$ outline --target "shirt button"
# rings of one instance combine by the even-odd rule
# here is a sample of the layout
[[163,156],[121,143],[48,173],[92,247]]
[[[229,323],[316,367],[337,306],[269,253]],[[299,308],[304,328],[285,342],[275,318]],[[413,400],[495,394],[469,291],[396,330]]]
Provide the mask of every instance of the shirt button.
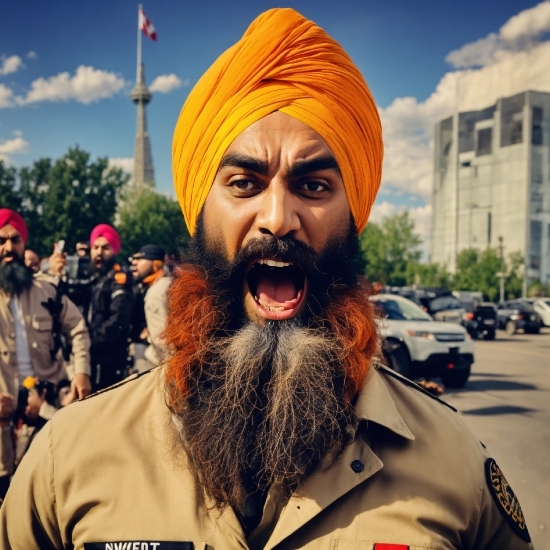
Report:
[[38,346],[39,345],[35,342],[33,342],[32,345],[33,348],[37,348]]
[[364,463],[358,460],[354,460],[351,464],[351,466],[352,470],[356,473],[359,473],[363,471],[364,469]]

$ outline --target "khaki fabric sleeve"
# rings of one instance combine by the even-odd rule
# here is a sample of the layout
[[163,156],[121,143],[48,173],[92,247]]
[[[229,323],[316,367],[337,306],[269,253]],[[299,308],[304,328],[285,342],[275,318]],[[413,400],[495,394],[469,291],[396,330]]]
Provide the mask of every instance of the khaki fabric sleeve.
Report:
[[169,277],[163,277],[148,290],[153,293],[145,298],[145,315],[147,327],[149,334],[149,342],[154,348],[155,354],[160,363],[165,355],[166,350],[162,336],[166,321],[168,312],[167,303],[167,295],[169,286],[171,281]]
[[0,429],[0,476],[5,476],[10,475],[14,472],[15,452],[13,441],[13,430],[12,426],[8,426],[8,427]]
[[62,300],[63,306],[60,319],[63,333],[72,347],[74,369],[76,374],[83,373],[90,376],[91,372],[90,361],[90,339],[84,318],[76,306],[67,296],[63,296]]
[[5,500],[0,509],[0,547],[4,550],[48,550],[65,548],[61,536],[57,516],[56,492],[54,480],[54,459],[52,451],[51,438],[52,423],[50,421],[40,432],[26,454],[13,478]]

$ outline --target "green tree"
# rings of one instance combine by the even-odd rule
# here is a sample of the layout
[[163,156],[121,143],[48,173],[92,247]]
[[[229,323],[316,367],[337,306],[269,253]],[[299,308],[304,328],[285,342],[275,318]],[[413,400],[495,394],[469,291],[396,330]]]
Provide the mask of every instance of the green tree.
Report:
[[25,217],[29,225],[29,246],[42,255],[50,254],[55,242],[61,239],[66,240],[66,250],[72,252],[78,240],[87,240],[93,227],[99,223],[113,223],[121,190],[130,177],[118,168],[108,168],[108,158],[100,158],[91,163],[89,154],[75,146],[68,153],[53,164],[50,159],[42,159],[35,162],[31,168],[25,168],[20,171],[21,189]]
[[411,269],[411,264],[418,264],[422,255],[420,248],[422,241],[415,231],[414,222],[407,211],[383,218],[381,224],[369,223],[360,237],[361,246],[367,263],[366,274],[370,282],[380,282],[384,284],[400,286],[407,284],[407,277]]
[[451,288],[452,281],[452,277],[445,266],[441,266],[435,263],[420,263],[410,262],[407,267],[407,273],[406,277],[408,285],[413,285],[429,287],[447,288]]
[[523,286],[523,271],[524,259],[520,252],[516,251],[509,254],[506,264],[506,269],[505,292],[508,299],[514,299],[522,296]]
[[501,261],[495,248],[488,248],[482,251],[473,248],[469,248],[460,252],[457,258],[457,267],[456,272],[453,278],[453,290],[460,290],[481,291],[488,300],[493,301],[497,299],[499,291],[499,282],[497,275],[501,268]]
[[136,252],[143,246],[147,244],[156,244],[162,247],[169,254],[173,254],[188,241],[189,236],[180,207],[177,201],[167,196],[157,193],[150,185],[146,185],[137,194],[128,192],[126,194],[119,212],[119,221],[117,227],[122,237],[122,257],[126,258]]
[[0,161],[0,208],[7,208],[18,211],[21,211],[21,196],[19,191],[16,186],[16,169],[12,167],[6,167],[1,159]]

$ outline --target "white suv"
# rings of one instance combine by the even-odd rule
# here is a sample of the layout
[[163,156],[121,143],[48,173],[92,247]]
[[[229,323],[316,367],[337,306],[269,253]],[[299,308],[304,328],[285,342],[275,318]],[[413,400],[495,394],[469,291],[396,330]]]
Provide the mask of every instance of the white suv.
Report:
[[383,315],[379,322],[380,332],[384,339],[383,350],[390,367],[411,379],[422,377],[440,377],[448,387],[462,387],[468,379],[474,359],[474,344],[464,327],[455,324],[435,321],[416,304],[401,296],[390,294],[380,294],[370,298],[379,306]]

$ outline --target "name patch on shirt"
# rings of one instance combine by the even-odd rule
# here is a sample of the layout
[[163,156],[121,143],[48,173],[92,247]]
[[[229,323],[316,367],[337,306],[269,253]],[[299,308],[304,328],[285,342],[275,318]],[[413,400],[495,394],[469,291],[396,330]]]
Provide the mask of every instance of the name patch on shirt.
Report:
[[193,542],[183,541],[176,542],[174,541],[119,541],[115,542],[98,542],[84,543],[84,550],[194,550],[194,546]]
[[522,510],[516,495],[508,483],[501,470],[493,458],[488,458],[485,464],[485,469],[488,485],[492,495],[498,507],[505,517],[515,533],[526,542],[531,542],[531,540]]

